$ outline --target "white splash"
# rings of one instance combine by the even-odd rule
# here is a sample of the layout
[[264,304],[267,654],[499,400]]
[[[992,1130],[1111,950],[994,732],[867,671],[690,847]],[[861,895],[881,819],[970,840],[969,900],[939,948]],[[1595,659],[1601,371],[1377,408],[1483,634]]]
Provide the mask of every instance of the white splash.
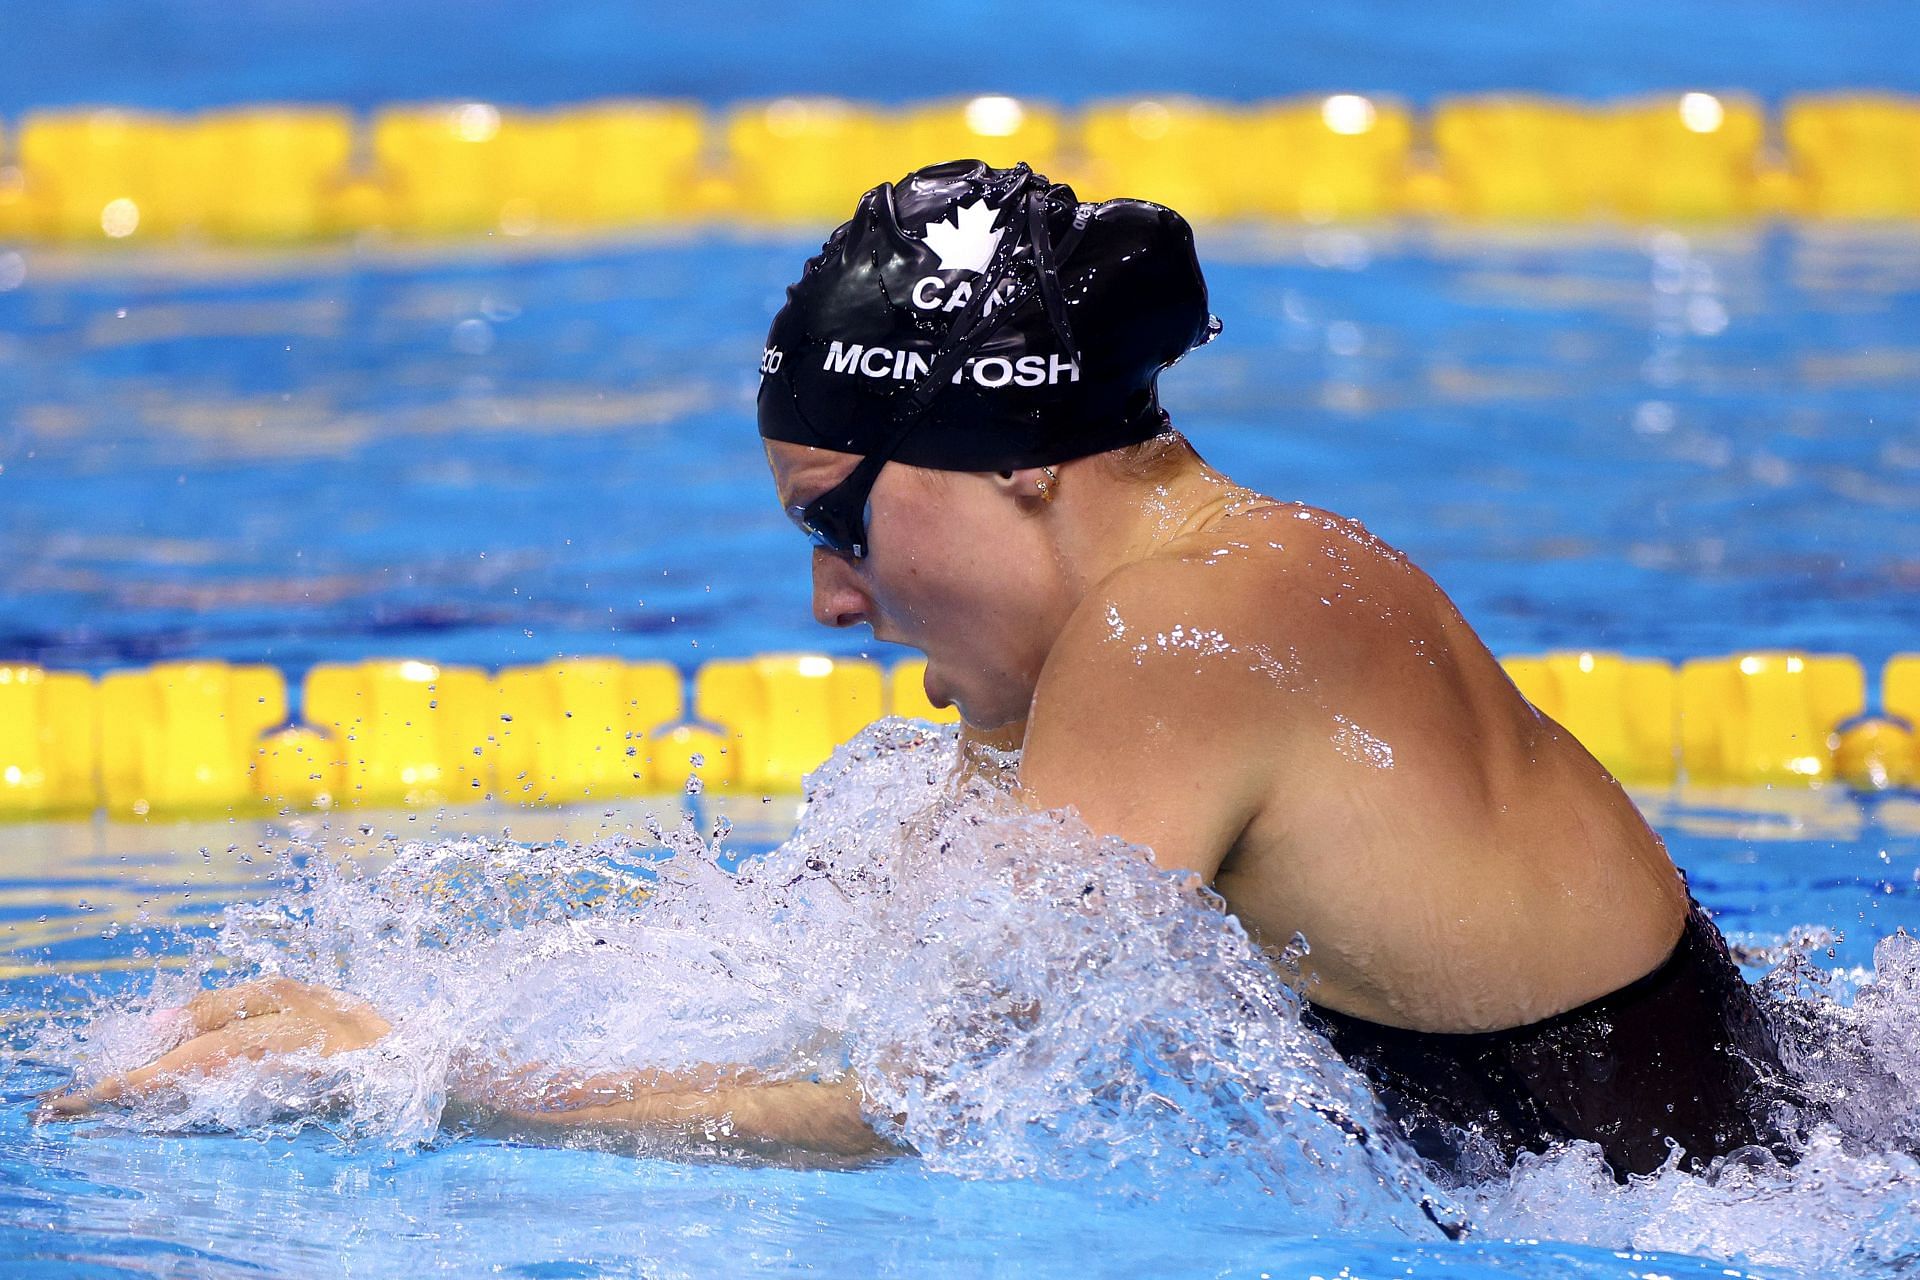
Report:
[[720,849],[687,827],[651,850],[622,841],[532,848],[473,840],[404,845],[377,874],[314,859],[283,896],[229,912],[218,939],[185,979],[162,978],[138,1004],[109,1011],[42,1053],[90,1079],[146,1061],[155,1044],[144,1017],[224,961],[236,974],[277,973],[346,990],[372,1003],[395,1027],[385,1042],[289,1073],[244,1070],[193,1082],[117,1121],[159,1130],[324,1124],[338,1134],[411,1146],[437,1137],[449,1099],[533,1063],[558,1076],[727,1062],[785,1078],[853,1072],[872,1104],[869,1119],[935,1169],[975,1177],[1091,1178],[1126,1195],[1252,1196],[1251,1206],[1312,1231],[1357,1228],[1438,1239],[1421,1201],[1445,1202],[1379,1116],[1368,1090],[1299,1020],[1299,1000],[1208,890],[1062,813],[1032,813],[990,786],[948,795],[954,733],[887,720],[863,733],[812,778],[800,829],[779,850],[727,872]]
[[145,1061],[167,1030],[150,1016],[202,982],[270,972],[340,987],[371,1001],[396,1027],[386,1043],[290,1075],[250,1070],[194,1082],[110,1122],[150,1130],[327,1128],[350,1139],[407,1145],[459,1136],[447,1097],[530,1061],[564,1074],[732,1061],[782,1077],[853,1072],[872,1101],[872,1116],[932,1168],[967,1177],[1077,1179],[1119,1195],[1217,1213],[1224,1204],[1304,1235],[1340,1230],[1437,1240],[1421,1202],[1460,1202],[1478,1239],[1562,1239],[1620,1251],[1686,1253],[1795,1276],[1893,1278],[1920,1258],[1920,1054],[1920,941],[1900,935],[1880,942],[1874,972],[1854,981],[1791,953],[1762,986],[1763,1003],[1814,1100],[1793,1166],[1749,1153],[1692,1175],[1673,1167],[1617,1187],[1584,1145],[1521,1159],[1509,1175],[1450,1191],[1434,1184],[1387,1133],[1365,1088],[1299,1020],[1297,998],[1212,895],[1118,841],[1096,839],[1068,813],[1028,813],[991,787],[947,795],[953,732],[888,720],[862,734],[813,777],[802,825],[782,848],[730,871],[723,849],[684,827],[650,848],[622,840],[535,848],[471,840],[405,845],[377,872],[312,857],[281,896],[231,912],[185,974],[160,974],[146,994],[103,1007],[81,1027],[43,1032],[31,1053],[86,1080]]

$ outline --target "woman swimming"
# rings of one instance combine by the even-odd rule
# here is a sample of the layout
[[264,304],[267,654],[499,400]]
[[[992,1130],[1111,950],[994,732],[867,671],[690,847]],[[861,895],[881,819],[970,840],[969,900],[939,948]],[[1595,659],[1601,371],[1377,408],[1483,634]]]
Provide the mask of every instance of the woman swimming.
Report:
[[[1571,736],[1527,704],[1437,585],[1353,520],[1247,491],[1207,466],[1160,409],[1158,373],[1216,332],[1188,224],[1170,209],[1137,200],[1087,204],[1028,170],[954,161],[873,189],[803,271],[762,350],[759,424],[780,502],[812,542],[815,617],[923,651],[929,699],[961,710],[967,742],[1020,750],[1019,788],[1036,808],[1073,807],[1095,831],[1124,837],[1214,887],[1252,935],[1275,952],[1301,937],[1304,992],[1334,1046],[1369,1077],[1418,1149],[1452,1163],[1477,1136],[1503,1156],[1575,1137],[1598,1143],[1619,1176],[1658,1166],[1672,1140],[1700,1161],[1767,1138],[1761,1119],[1780,1065],[1753,999],[1653,833],[1612,778]],[[716,1070],[598,1080],[534,1100],[533,1115],[646,1128],[723,1120],[745,1140],[853,1151],[875,1146],[852,1081],[770,1083]],[[51,1106],[58,1112],[123,1099],[178,1073],[301,1045],[332,1053],[376,1042],[386,1029],[378,1013],[315,989],[281,985],[202,997],[179,1045],[153,1065]]]

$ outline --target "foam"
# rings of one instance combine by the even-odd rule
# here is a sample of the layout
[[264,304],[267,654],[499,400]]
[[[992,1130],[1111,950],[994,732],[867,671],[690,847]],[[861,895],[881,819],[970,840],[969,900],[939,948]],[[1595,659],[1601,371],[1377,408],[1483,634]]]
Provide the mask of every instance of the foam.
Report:
[[[1743,1260],[1809,1274],[1880,1274],[1920,1255],[1920,1165],[1903,1151],[1920,1137],[1920,941],[1900,935],[1881,942],[1872,974],[1830,974],[1794,949],[1762,986],[1788,1058],[1824,1111],[1801,1118],[1804,1152],[1793,1168],[1747,1152],[1697,1175],[1670,1168],[1617,1187],[1589,1146],[1522,1158],[1511,1172],[1462,1189],[1439,1187],[1386,1131],[1367,1089],[1299,1019],[1299,997],[1208,890],[1117,840],[1095,838],[1070,812],[1028,813],[993,782],[1013,761],[953,793],[954,732],[892,719],[869,728],[813,777],[798,829],[777,851],[734,866],[721,832],[659,831],[657,847],[624,840],[534,847],[472,839],[398,844],[384,867],[291,850],[286,891],[232,910],[183,975],[160,975],[149,992],[46,1039],[35,1051],[89,1080],[145,1061],[178,1030],[164,1015],[219,965],[325,983],[370,1000],[395,1026],[386,1042],[330,1059],[282,1060],[190,1082],[108,1121],[151,1130],[328,1128],[353,1141],[410,1146],[458,1135],[463,1113],[448,1106],[536,1063],[558,1080],[606,1071],[732,1064],[784,1079],[852,1073],[866,1090],[870,1122],[937,1172],[964,1177],[1086,1181],[1122,1196],[1259,1208],[1264,1225],[1437,1239],[1432,1220],[1464,1212],[1476,1238],[1520,1237]],[[633,1150],[713,1155],[697,1134],[670,1148],[638,1142]]]

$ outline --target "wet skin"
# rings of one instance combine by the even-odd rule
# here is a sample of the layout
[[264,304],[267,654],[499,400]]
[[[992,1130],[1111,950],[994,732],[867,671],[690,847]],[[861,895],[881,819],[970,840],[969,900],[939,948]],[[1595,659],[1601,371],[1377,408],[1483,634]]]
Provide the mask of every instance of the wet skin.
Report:
[[[1032,805],[1075,808],[1094,830],[1146,845],[1160,865],[1189,870],[1213,885],[1260,943],[1275,951],[1303,935],[1309,998],[1352,1015],[1415,1030],[1465,1032],[1519,1026],[1606,995],[1658,966],[1680,937],[1686,892],[1663,847],[1617,784],[1567,732],[1527,704],[1442,591],[1423,573],[1353,520],[1246,492],[1187,452],[1172,470],[1141,480],[1097,457],[1060,466],[1054,501],[1039,498],[1040,473],[938,474],[890,464],[875,483],[866,560],[813,551],[814,615],[826,625],[862,625],[927,654],[929,697],[959,707],[971,738],[1024,748],[1019,782]],[[767,452],[782,505],[809,501],[852,469],[853,456],[775,442]]]
[[[737,1068],[703,1065],[673,1072],[641,1071],[558,1078],[535,1064],[508,1075],[476,1075],[455,1063],[447,1103],[470,1127],[534,1141],[548,1133],[582,1130],[633,1134],[695,1152],[720,1146],[765,1157],[799,1153],[834,1162],[896,1153],[864,1122],[862,1093],[853,1080],[780,1080]],[[271,978],[199,993],[183,1007],[156,1015],[169,1048],[151,1063],[87,1086],[44,1097],[35,1117],[42,1121],[78,1119],[109,1106],[132,1106],[165,1093],[186,1079],[220,1074],[241,1062],[256,1063],[288,1079],[313,1079],[325,1069],[320,1060],[376,1046],[391,1032],[391,1024],[367,1003],[343,993],[286,979]]]
[[[1424,1031],[1483,1031],[1524,1024],[1597,998],[1656,968],[1680,937],[1686,893],[1663,848],[1618,786],[1570,735],[1528,705],[1438,587],[1354,521],[1241,490],[1188,453],[1146,480],[1094,458],[1062,465],[1044,498],[1041,471],[948,475],[890,463],[873,487],[866,560],[813,551],[814,615],[827,626],[858,626],[926,653],[929,698],[962,711],[966,741],[1023,748],[1018,781],[1032,805],[1075,808],[1096,832],[1120,836],[1213,885],[1258,941],[1277,952],[1299,934],[1311,949],[1301,965],[1311,999],[1355,1016]],[[856,1080],[771,1080],[716,1066],[555,1081],[533,1065],[513,1079],[468,1081],[456,1100],[535,1135],[541,1127],[606,1129],[779,1151],[858,1159],[890,1150],[869,1128]],[[390,1026],[363,1001],[315,987],[272,979],[204,994],[175,1014],[169,1049],[151,1065],[47,1100],[40,1115],[55,1119],[136,1102],[244,1058],[311,1073],[314,1059],[377,1045]],[[852,470],[853,456],[774,442],[767,450],[782,508],[817,497]]]

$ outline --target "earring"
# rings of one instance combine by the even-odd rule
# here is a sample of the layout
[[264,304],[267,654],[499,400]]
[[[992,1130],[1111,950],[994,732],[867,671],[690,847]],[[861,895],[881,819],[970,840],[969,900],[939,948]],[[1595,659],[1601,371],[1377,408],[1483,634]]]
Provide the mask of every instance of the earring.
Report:
[[1039,497],[1045,502],[1051,502],[1055,496],[1055,488],[1060,480],[1057,471],[1053,466],[1046,466],[1041,468],[1044,478],[1036,482],[1036,489]]

